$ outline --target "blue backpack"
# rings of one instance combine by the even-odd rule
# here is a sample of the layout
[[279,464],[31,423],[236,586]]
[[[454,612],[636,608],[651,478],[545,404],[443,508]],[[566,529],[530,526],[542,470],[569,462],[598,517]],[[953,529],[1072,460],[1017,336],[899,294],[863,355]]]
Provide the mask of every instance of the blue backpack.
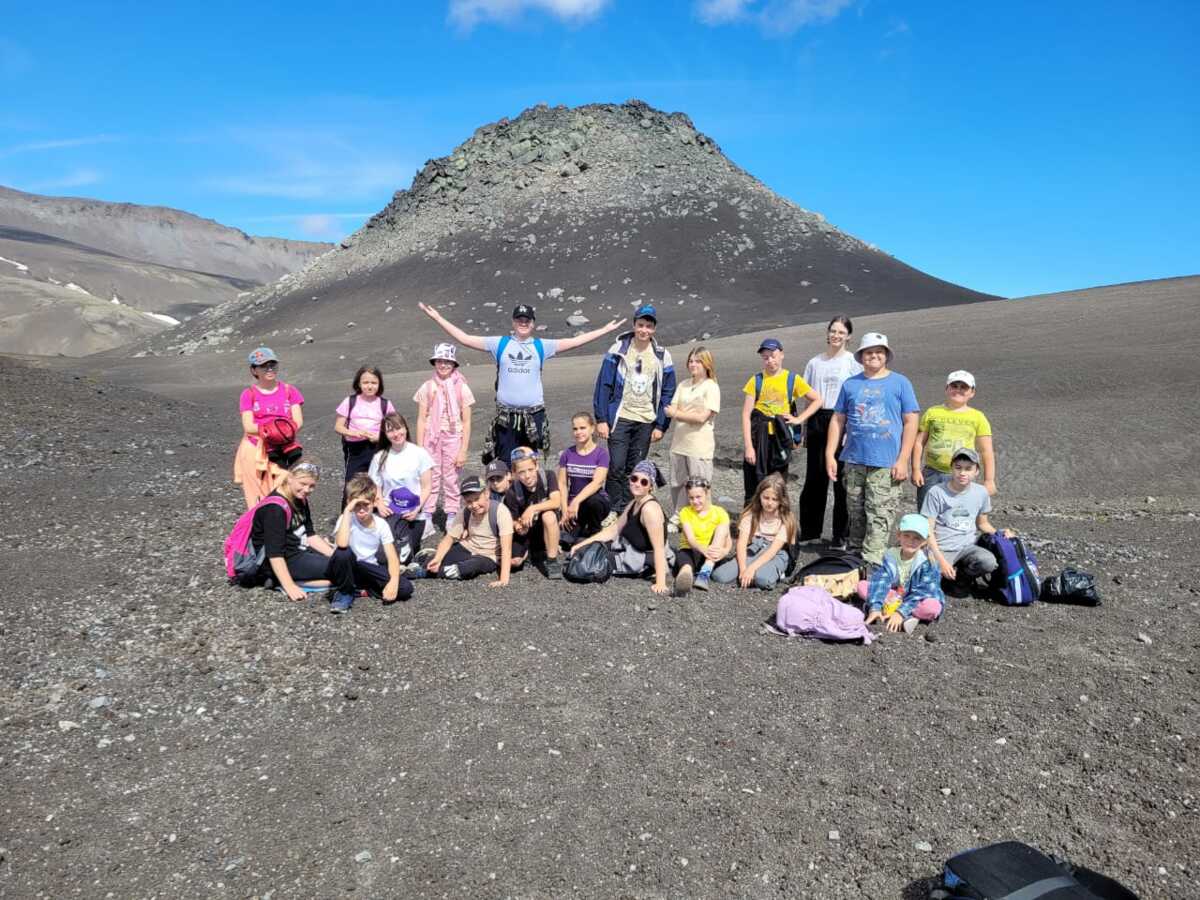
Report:
[[1029,605],[1039,597],[1041,586],[1036,557],[1019,537],[1008,538],[1000,530],[993,534],[984,536],[983,543],[997,558],[998,566],[993,576],[992,588],[1005,604],[1019,606]]
[[[795,383],[797,378],[797,373],[788,369],[786,390],[791,415],[797,415],[797,406],[794,396]],[[790,425],[789,429],[793,444],[801,447],[803,440],[803,425]],[[756,404],[762,392],[764,377],[761,372],[755,375],[755,388],[754,399]]]

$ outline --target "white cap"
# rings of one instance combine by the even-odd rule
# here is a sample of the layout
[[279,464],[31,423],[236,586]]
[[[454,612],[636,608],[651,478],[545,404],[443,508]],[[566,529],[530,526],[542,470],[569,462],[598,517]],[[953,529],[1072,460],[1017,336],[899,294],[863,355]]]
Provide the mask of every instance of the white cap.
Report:
[[431,364],[439,360],[448,361],[457,366],[459,365],[456,356],[456,345],[448,342],[443,342],[436,345],[430,359]]
[[967,384],[970,388],[974,389],[976,385],[974,376],[969,371],[963,370],[955,370],[948,374],[946,384],[948,385],[954,382],[962,382]]
[[887,336],[885,334],[873,332],[869,332],[863,335],[858,349],[854,354],[855,360],[861,364],[862,360],[862,354],[865,349],[876,347],[884,347],[887,353],[887,361],[890,365],[894,355],[889,345]]

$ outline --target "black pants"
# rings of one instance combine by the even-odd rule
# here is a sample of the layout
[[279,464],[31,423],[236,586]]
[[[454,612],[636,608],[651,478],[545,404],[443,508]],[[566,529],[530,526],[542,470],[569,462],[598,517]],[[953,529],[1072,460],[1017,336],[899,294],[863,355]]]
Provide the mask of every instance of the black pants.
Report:
[[675,562],[673,571],[676,575],[686,566],[691,567],[693,571],[697,571],[707,562],[707,558],[700,552],[694,549],[681,547],[676,552]]
[[782,427],[779,421],[770,418],[755,410],[751,417],[751,437],[756,456],[756,462],[753,466],[743,459],[744,504],[749,505],[759,484],[770,474],[779,473],[786,482],[791,455],[780,451],[780,439],[773,435],[772,429]]
[[[352,593],[357,590],[365,590],[374,596],[380,597],[390,578],[387,567],[374,561],[363,561],[356,559],[349,548],[336,548],[330,562],[331,578],[341,593]],[[396,599],[400,601],[408,600],[413,595],[413,584],[401,574]]]
[[[523,429],[516,429],[497,423],[493,431],[494,441],[493,458],[509,463],[512,451],[520,446],[530,446],[542,453],[546,448],[540,445],[542,441],[534,442],[531,435],[526,434]],[[542,409],[527,414],[535,423],[539,434],[544,434],[546,429],[546,411]]]
[[402,565],[413,561],[424,537],[425,520],[419,518],[412,521],[407,520],[398,514],[394,513],[386,519],[392,532],[395,542],[395,547],[399,560]]
[[[810,419],[806,426],[806,466],[805,481],[800,497],[800,541],[820,539],[823,529],[829,481],[825,466],[825,451],[829,427],[833,414],[832,410],[822,409]],[[837,469],[837,479],[834,483],[834,503],[832,525],[832,538],[834,543],[845,540],[848,532],[848,516],[843,464],[839,459]]]
[[[350,441],[342,437],[342,448],[345,467],[344,484],[348,482],[354,475],[367,472],[375,452],[379,449],[379,445],[368,440]],[[347,500],[345,488],[343,488],[342,508],[344,509]]]
[[[289,573],[294,581],[303,582],[327,579],[333,582],[335,588],[341,589],[337,576],[334,572],[331,558],[309,547],[284,560]],[[268,579],[276,580],[268,558],[263,563],[258,572],[258,583],[263,583]],[[353,590],[353,582],[344,582],[349,585],[348,592]]]
[[603,520],[607,517],[611,509],[611,503],[609,499],[602,491],[588,497],[579,504],[579,512],[574,525],[570,530],[563,530],[560,542],[565,546],[572,546],[579,541],[595,534],[601,530]]
[[620,513],[631,500],[628,479],[635,465],[648,456],[651,434],[656,426],[654,422],[633,422],[618,418],[610,431],[608,442],[610,462],[606,483],[606,492],[611,500],[611,511]]
[[472,554],[462,543],[455,542],[446,554],[441,563],[439,574],[444,574],[448,565],[457,565],[460,580],[469,580],[479,576],[498,572],[500,566],[494,561],[482,556]]

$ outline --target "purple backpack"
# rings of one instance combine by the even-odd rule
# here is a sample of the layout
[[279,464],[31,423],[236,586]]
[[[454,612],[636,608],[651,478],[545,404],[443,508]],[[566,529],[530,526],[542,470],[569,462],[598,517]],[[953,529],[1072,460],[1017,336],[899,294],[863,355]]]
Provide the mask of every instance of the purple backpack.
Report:
[[983,545],[996,556],[998,566],[993,576],[992,587],[1001,601],[1008,605],[1022,606],[1031,604],[1039,597],[1041,586],[1036,557],[1019,537],[1008,538],[1000,531],[984,536]]
[[789,636],[796,635],[824,640],[845,641],[860,640],[868,645],[874,637],[866,626],[864,613],[856,606],[839,601],[822,588],[813,586],[800,586],[792,588],[780,597],[772,630],[776,633]]

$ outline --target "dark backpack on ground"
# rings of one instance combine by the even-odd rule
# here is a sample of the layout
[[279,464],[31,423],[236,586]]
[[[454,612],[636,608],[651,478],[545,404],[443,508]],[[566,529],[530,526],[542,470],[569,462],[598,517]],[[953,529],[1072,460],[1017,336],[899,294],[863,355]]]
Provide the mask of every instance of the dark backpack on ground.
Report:
[[[801,567],[791,575],[791,584],[821,587],[840,599],[854,599],[858,581],[866,562],[859,556],[848,552],[839,553],[835,552],[823,555]],[[849,584],[849,591],[845,590]]]
[[992,577],[991,587],[998,598],[1007,605],[1025,606],[1033,603],[1040,594],[1041,586],[1036,557],[1019,537],[1008,538],[1000,531],[982,537],[981,544],[995,555],[998,565]]
[[614,567],[611,551],[603,541],[595,541],[574,552],[569,556],[563,571],[563,577],[570,582],[584,584],[605,582],[613,575]]
[[1059,574],[1043,581],[1040,599],[1044,602],[1089,606],[1101,606],[1101,598],[1095,586],[1095,580],[1091,574],[1071,568],[1066,568]]
[[1060,863],[1036,849],[1018,841],[1008,841],[970,850],[957,855],[946,862],[943,871],[943,885],[956,900],[1085,900],[1137,900],[1137,896],[1112,879],[1086,868]]

